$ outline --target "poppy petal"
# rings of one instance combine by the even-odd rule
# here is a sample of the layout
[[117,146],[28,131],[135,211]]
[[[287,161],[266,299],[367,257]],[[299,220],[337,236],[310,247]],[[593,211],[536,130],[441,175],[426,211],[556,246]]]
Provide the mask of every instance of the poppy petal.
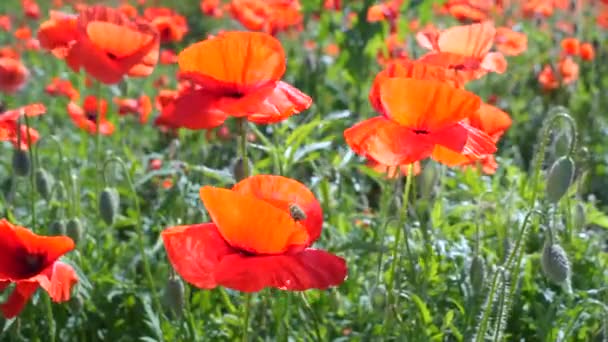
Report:
[[71,296],[71,288],[79,281],[75,271],[70,265],[57,261],[45,270],[42,274],[37,276],[34,278],[47,293],[54,302],[64,302],[69,300]]
[[266,124],[279,122],[310,107],[312,103],[312,99],[298,89],[284,82],[279,81],[271,93],[262,101],[257,109],[248,115],[248,120],[255,123]]
[[438,162],[439,162],[448,166],[454,166],[466,164],[476,159],[468,157],[459,152],[453,150],[440,145],[436,145],[432,153],[431,157]]
[[315,241],[321,234],[323,219],[323,214],[321,206],[313,194],[306,186],[299,182],[289,178],[273,175],[255,175],[247,178],[234,185],[232,190],[241,194],[253,196],[262,200],[266,201],[285,212],[289,212],[290,205],[296,204],[305,214],[306,218],[297,222],[305,226],[308,232],[311,243]]
[[266,287],[270,287],[292,291],[302,291],[310,289],[324,289],[341,284],[345,280],[347,273],[347,267],[344,259],[331,254],[325,251],[313,249],[306,249],[299,253],[292,255],[264,256],[246,256],[242,254],[236,254],[228,256],[221,261],[216,270],[216,278],[219,284],[225,287],[245,292],[257,292]]
[[191,76],[193,80],[208,89],[224,90],[227,86],[237,92],[244,92],[252,88],[258,87],[270,82],[277,82],[285,72],[285,54],[280,42],[270,35],[258,32],[225,32],[215,37],[192,45],[182,51],[178,57],[178,62],[181,73]]
[[510,127],[512,123],[510,116],[505,112],[494,106],[488,104],[482,103],[476,114],[469,118],[470,124],[472,126],[480,129],[484,132],[496,139],[500,137],[500,135]]
[[439,36],[438,43],[439,51],[444,52],[448,52],[465,56],[481,58],[487,54],[493,45],[496,32],[494,25],[490,22],[478,23],[468,25],[458,26],[449,28],[441,32]]
[[190,90],[178,96],[176,100],[164,107],[161,114],[156,120],[156,124],[161,125],[178,128],[182,127],[194,130],[201,129],[208,129],[220,126],[226,120],[227,115],[223,110],[218,108],[217,104],[219,100],[217,96],[202,89]]
[[17,316],[22,311],[29,300],[38,288],[39,287],[38,283],[31,281],[19,281],[6,302],[0,305],[0,310],[5,318],[9,319]]
[[475,95],[467,91],[449,86],[438,81],[430,80],[420,80],[405,78],[390,78],[383,80],[380,86],[380,98],[384,114],[391,119],[403,126],[416,130],[421,130],[429,132],[439,131],[456,123],[476,112],[480,106],[481,100]]
[[494,140],[487,134],[479,129],[475,128],[463,123],[460,123],[463,127],[467,129],[468,133],[467,141],[463,149],[463,154],[473,156],[477,159],[483,156],[489,155],[495,153],[497,150]]
[[224,240],[213,223],[206,223],[197,225],[183,226],[179,226],[168,228],[161,233],[166,251],[170,262],[177,273],[185,280],[189,283],[197,287],[205,289],[210,289],[217,286],[214,273],[218,263],[226,256],[235,252]]
[[262,254],[282,254],[292,247],[303,246],[309,242],[309,236],[305,227],[293,219],[288,212],[281,210],[270,204],[251,195],[246,195],[230,190],[205,186],[200,189],[200,196],[212,219],[216,225],[222,237],[233,247],[253,253]]
[[498,52],[493,52],[486,54],[481,63],[481,66],[483,69],[501,74],[505,72],[508,64],[505,58],[502,53]]
[[403,164],[408,164],[426,158],[431,154],[433,147],[433,143],[428,140],[424,135],[417,135],[411,130],[383,117],[376,117],[359,123],[349,129],[345,130],[344,134],[346,141],[356,154],[372,158],[382,164],[389,166],[395,166]]

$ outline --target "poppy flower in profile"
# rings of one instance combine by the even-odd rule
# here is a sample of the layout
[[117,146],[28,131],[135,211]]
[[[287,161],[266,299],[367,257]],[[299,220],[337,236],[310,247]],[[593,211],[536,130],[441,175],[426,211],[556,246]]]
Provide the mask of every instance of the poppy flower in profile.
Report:
[[467,124],[464,120],[475,114],[479,109],[481,102],[477,96],[471,93],[434,80],[421,80],[399,77],[383,79],[379,86],[379,105],[382,116],[363,121],[348,129],[344,133],[346,141],[355,153],[375,160],[387,166],[396,166],[415,162],[430,157],[449,166],[459,165],[460,159],[454,160],[452,155],[445,151],[477,158],[497,151],[494,142],[486,133]]
[[85,98],[82,108],[72,100],[67,106],[68,114],[76,126],[92,134],[96,134],[97,130],[96,125],[98,115],[100,120],[99,125],[99,130],[102,135],[111,135],[114,131],[114,125],[106,119],[107,107],[107,101],[103,99],[98,99],[94,96],[90,95]]
[[46,110],[45,106],[39,103],[35,103],[15,109],[6,111],[0,114],[0,141],[8,141],[12,143],[14,147],[23,150],[27,150],[29,146],[36,143],[39,138],[38,132],[34,129],[25,125],[18,124],[21,116],[36,116],[44,114]]
[[147,122],[152,111],[152,104],[150,98],[146,95],[141,95],[138,99],[124,98],[114,98],[114,103],[118,105],[118,114],[122,116],[130,114],[135,115],[139,118],[139,122],[143,124]]
[[161,233],[169,259],[176,272],[188,282],[200,288],[211,289],[220,286],[244,292],[256,292],[268,287],[291,291],[301,291],[311,289],[324,289],[341,284],[347,275],[347,266],[343,259],[325,251],[309,247],[320,237],[323,218],[321,207],[311,191],[299,182],[282,176],[260,175],[244,179],[230,190],[204,186],[200,191],[201,198],[213,222],[186,226],[171,227]]
[[55,76],[51,81],[45,88],[46,93],[52,96],[64,96],[71,100],[77,100],[79,97],[79,92],[72,84],[69,80],[60,78]]
[[512,56],[516,56],[521,54],[527,50],[527,37],[525,33],[517,32],[507,27],[500,27],[496,29],[495,42],[497,50],[505,55]]
[[188,26],[185,18],[171,9],[163,7],[155,8],[152,7],[145,10],[143,17],[149,21],[152,26],[154,26],[160,35],[160,39],[161,43],[178,42],[182,40],[184,36],[188,31]]
[[267,33],[251,32],[226,32],[188,47],[179,54],[178,61],[181,79],[192,81],[192,86],[181,91],[179,97],[162,111],[156,122],[161,125],[194,129],[208,129],[220,126],[229,116],[245,118],[254,123],[268,124],[281,121],[310,107],[312,99],[294,87],[280,80],[285,71],[285,53],[279,41]]
[[232,0],[229,7],[232,16],[248,29],[256,31],[263,31],[270,34],[275,34],[293,27],[300,28],[303,20],[301,9],[300,0]]
[[562,40],[560,44],[563,51],[565,53],[568,55],[578,55],[580,50],[580,43],[578,39],[574,38],[570,37],[572,38],[566,38]]
[[22,89],[25,85],[29,75],[29,71],[28,70],[19,59],[10,58],[6,57],[0,57],[0,92],[11,93],[17,92]]
[[72,287],[78,280],[75,272],[70,265],[57,261],[60,257],[74,248],[74,243],[69,237],[63,236],[50,237],[37,235],[26,228],[14,225],[4,219],[0,219],[0,256],[2,260],[0,267],[0,293],[13,283],[16,285],[6,302],[0,304],[0,310],[5,318],[11,318],[16,316],[20,313],[36,290],[41,287],[48,293],[54,302],[63,302],[69,300]]
[[64,58],[71,69],[77,72],[82,69],[99,81],[106,84],[114,84],[120,82],[125,75],[133,77],[143,77],[149,75],[158,61],[159,47],[159,34],[149,23],[141,21],[132,21],[124,14],[118,10],[102,6],[91,6],[82,10],[77,17],[68,16],[54,12],[50,20],[42,24],[37,35],[42,47],[51,50],[57,57]]
[[582,60],[587,61],[592,61],[595,57],[595,51],[593,45],[589,43],[584,43],[580,45],[580,56]]
[[471,80],[477,79],[489,72],[503,73],[506,69],[507,63],[503,55],[498,52],[490,52],[495,39],[496,31],[492,23],[488,22],[452,27],[441,32],[420,32],[415,36],[420,46],[433,51],[421,57],[419,61],[452,69],[463,75],[464,79]]

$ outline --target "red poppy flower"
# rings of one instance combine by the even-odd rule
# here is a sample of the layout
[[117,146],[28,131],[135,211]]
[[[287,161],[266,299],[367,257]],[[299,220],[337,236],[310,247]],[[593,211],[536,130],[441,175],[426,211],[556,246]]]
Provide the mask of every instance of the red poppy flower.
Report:
[[133,22],[124,14],[117,10],[102,6],[90,6],[80,12],[77,18],[55,13],[55,17],[41,25],[38,35],[42,47],[49,49],[58,57],[65,57],[67,64],[77,73],[82,67],[93,77],[103,83],[108,84],[118,83],[126,75],[136,77],[146,76],[150,74],[158,60],[159,40],[159,33],[149,24],[141,21]]
[[0,29],[6,32],[8,32],[11,30],[12,26],[12,21],[10,16],[8,15],[0,15]]
[[169,49],[162,49],[160,55],[160,63],[163,64],[172,64],[177,63],[178,60],[177,56],[173,50]]
[[292,27],[300,28],[303,19],[299,0],[232,0],[229,7],[232,15],[236,19],[249,30],[262,31],[267,33],[274,34]]
[[[70,299],[72,287],[78,282],[78,278],[74,270],[70,265],[56,261],[39,273],[39,274],[27,279],[15,281],[16,286],[5,303],[0,304],[0,310],[5,318],[9,319],[17,316],[22,311],[29,300],[40,286],[46,291],[54,302],[65,302]],[[7,280],[0,280],[0,291],[5,290],[12,282]]]
[[519,55],[527,50],[527,38],[526,34],[514,31],[507,27],[500,27],[496,29],[495,42],[497,50],[506,55],[513,56]]
[[245,117],[251,122],[267,124],[281,121],[308,108],[313,100],[292,86],[280,80],[285,71],[285,53],[279,41],[268,34],[253,32],[227,32],[190,46],[181,52],[178,59],[181,78],[192,81],[194,86],[180,94],[173,104],[165,108],[156,123],[173,127],[183,127],[191,129],[207,129],[220,126],[228,116]]
[[592,61],[595,57],[595,51],[593,46],[589,43],[584,43],[580,45],[580,58],[586,61]]
[[578,39],[574,38],[570,37],[572,38],[566,38],[561,41],[561,47],[563,51],[564,52],[569,55],[578,55],[580,50],[580,43]]
[[96,134],[97,131],[96,126],[97,116],[100,116],[99,130],[102,135],[111,135],[114,131],[114,125],[106,119],[107,105],[107,101],[103,99],[98,100],[95,96],[90,95],[85,98],[82,108],[74,102],[70,102],[67,107],[67,110],[69,115],[76,126],[87,131],[92,134]]
[[64,96],[71,100],[76,100],[79,98],[79,94],[78,90],[74,88],[74,87],[70,81],[66,79],[62,79],[58,77],[54,77],[49,85],[48,84],[45,88],[46,93],[52,96]]
[[0,219],[0,259],[3,261],[0,264],[0,279],[7,281],[15,281],[24,280],[36,276],[57,261],[59,257],[70,251],[74,248],[74,243],[69,237],[63,236],[50,237],[37,235],[26,228],[14,225],[4,219]]
[[19,124],[19,119],[22,115],[33,116],[41,115],[46,112],[45,106],[41,104],[31,104],[26,106],[0,113],[0,141],[10,141],[15,147],[23,150],[27,150],[31,144],[35,144],[39,140],[39,135],[37,131],[30,127],[28,131],[28,126]]
[[142,95],[138,99],[122,98],[114,98],[114,103],[118,105],[119,109],[118,111],[119,115],[124,115],[131,114],[139,116],[139,121],[143,124],[147,122],[152,111],[152,104],[150,98],[146,95]]
[[200,8],[203,14],[217,18],[222,17],[223,13],[223,11],[221,7],[220,6],[220,0],[201,0],[200,4]]
[[200,194],[213,222],[209,223],[168,228],[162,235],[169,259],[176,271],[188,282],[200,288],[209,289],[221,286],[245,292],[257,292],[268,286],[284,290],[299,291],[310,289],[323,289],[341,284],[345,280],[347,269],[344,260],[327,252],[309,247],[320,235],[322,224],[322,209],[312,193],[302,183],[280,176],[260,175],[248,178],[236,184],[232,190],[207,187],[201,188]]
[[441,32],[422,32],[417,34],[416,38],[419,44],[423,47],[433,51],[421,57],[419,60],[423,62],[453,69],[462,74],[467,80],[471,80],[479,78],[490,71],[502,73],[506,70],[507,63],[502,54],[498,52],[490,52],[495,38],[496,31],[492,23],[488,22],[453,27]]
[[172,42],[178,42],[182,40],[184,36],[188,31],[188,26],[185,18],[169,8],[147,8],[144,13],[144,18],[148,20],[156,29],[159,33],[161,43]]
[[16,92],[20,90],[25,86],[29,73],[28,69],[26,68],[20,60],[12,58],[2,57],[0,60],[0,92],[12,93]]
[[394,166],[411,163],[430,157],[447,165],[459,165],[444,150],[477,158],[495,152],[496,148],[491,138],[485,133],[463,122],[480,108],[481,101],[477,96],[464,90],[455,88],[438,81],[395,77],[382,80],[379,86],[380,111],[384,116],[366,120],[348,129],[344,133],[347,142],[355,153],[368,157],[388,166]]
[[448,0],[444,6],[450,15],[460,21],[466,21],[479,22],[487,20],[492,10],[495,9],[494,5],[494,1],[486,0]]
[[36,1],[32,0],[21,0],[21,3],[23,10],[24,15],[32,19],[39,19],[40,17],[40,9]]

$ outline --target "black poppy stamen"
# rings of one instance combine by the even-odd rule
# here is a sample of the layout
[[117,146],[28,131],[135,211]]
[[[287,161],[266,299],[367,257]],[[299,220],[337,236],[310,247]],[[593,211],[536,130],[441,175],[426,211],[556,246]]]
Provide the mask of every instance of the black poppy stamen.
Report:
[[425,135],[430,133],[429,131],[422,129],[416,129],[412,131],[416,134],[420,134]]
[[97,113],[93,112],[87,112],[86,115],[87,120],[94,122],[96,122],[97,118]]

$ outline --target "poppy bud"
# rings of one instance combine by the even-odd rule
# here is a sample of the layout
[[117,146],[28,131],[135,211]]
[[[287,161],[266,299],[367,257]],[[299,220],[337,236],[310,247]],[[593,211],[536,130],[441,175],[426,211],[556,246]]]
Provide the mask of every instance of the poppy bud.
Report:
[[99,203],[99,207],[98,207],[100,215],[104,222],[108,225],[112,225],[114,222],[117,213],[119,209],[119,204],[120,198],[118,193],[115,189],[111,188],[106,188],[100,193]]
[[[237,157],[233,162],[231,167],[233,176],[236,182],[239,182],[248,176],[245,173],[244,166],[245,166],[241,157]],[[247,161],[248,165],[248,169],[249,171],[252,169],[252,165],[248,158]]]
[[561,156],[566,155],[570,147],[570,138],[568,134],[566,133],[561,133],[555,137],[553,144],[553,152],[555,156]]
[[59,181],[55,194],[58,201],[62,201],[67,199],[67,191],[66,191],[64,183],[61,181]]
[[543,249],[542,260],[542,267],[545,274],[553,283],[561,284],[567,281],[570,276],[570,264],[566,253],[560,245],[546,242]]
[[180,317],[183,311],[184,307],[184,294],[185,290],[184,285],[180,278],[176,276],[171,276],[168,280],[164,291],[163,298],[165,305],[169,308],[172,313],[178,317]]
[[582,203],[581,204],[580,202],[575,205],[575,209],[573,213],[573,225],[575,229],[581,229],[585,226],[586,222],[586,218],[585,209]]
[[63,220],[59,220],[52,222],[50,226],[49,227],[49,231],[50,235],[54,236],[65,235],[66,233],[66,228],[64,223]]
[[44,199],[48,199],[50,197],[53,180],[49,173],[43,168],[38,168],[35,173],[36,188],[39,193]]
[[471,286],[474,294],[478,294],[482,291],[485,280],[485,264],[484,259],[477,254],[472,260],[470,267],[469,274]]
[[74,217],[67,222],[66,229],[66,233],[74,242],[76,244],[79,242],[82,236],[82,226],[80,220],[76,217]]
[[550,169],[546,185],[546,197],[551,203],[556,203],[565,195],[573,180],[574,172],[574,163],[572,159],[566,155],[556,160]]
[[18,176],[27,176],[30,171],[30,160],[27,152],[20,149],[15,149],[13,155],[12,161],[12,165],[14,173]]
[[292,203],[290,204],[289,205],[289,209],[291,217],[296,221],[301,221],[306,219],[307,217],[304,211],[297,204],[293,203]]
[[371,294],[371,304],[374,309],[383,309],[386,303],[387,291],[384,285],[383,284],[379,284],[372,289]]

